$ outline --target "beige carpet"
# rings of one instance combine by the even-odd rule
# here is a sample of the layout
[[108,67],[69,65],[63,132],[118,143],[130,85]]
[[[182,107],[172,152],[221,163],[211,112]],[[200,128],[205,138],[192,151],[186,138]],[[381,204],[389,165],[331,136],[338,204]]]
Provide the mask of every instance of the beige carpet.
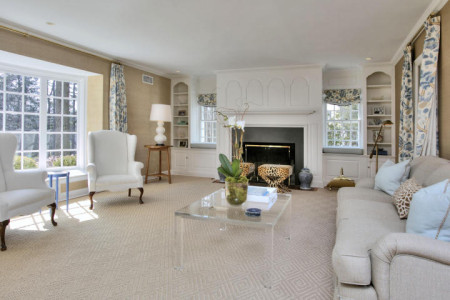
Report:
[[185,269],[181,272],[173,269],[173,246],[174,211],[221,187],[208,179],[174,176],[172,185],[164,181],[146,184],[143,205],[138,205],[137,190],[129,199],[126,193],[102,193],[95,196],[94,211],[88,211],[89,199],[80,197],[71,202],[67,215],[64,204],[57,212],[58,227],[53,228],[48,220],[48,212],[13,219],[6,235],[8,250],[0,253],[0,292],[3,299],[332,299],[332,277],[331,254],[335,236],[336,193],[321,189],[316,192],[293,191],[292,208],[292,237],[290,242],[276,235],[274,281],[272,289],[265,289],[261,282],[261,272],[264,266],[264,251],[260,230],[228,225],[227,231],[220,231],[217,224],[186,220],[185,251]]

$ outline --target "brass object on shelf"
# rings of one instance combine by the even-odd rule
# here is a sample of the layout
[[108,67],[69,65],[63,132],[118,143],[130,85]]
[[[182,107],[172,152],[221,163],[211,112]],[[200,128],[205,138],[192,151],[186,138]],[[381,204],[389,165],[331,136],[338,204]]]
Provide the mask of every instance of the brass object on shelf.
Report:
[[326,186],[329,190],[336,189],[338,189],[342,187],[353,187],[356,185],[355,184],[354,180],[344,176],[343,169],[342,167],[340,171],[340,176],[336,177],[329,182]]

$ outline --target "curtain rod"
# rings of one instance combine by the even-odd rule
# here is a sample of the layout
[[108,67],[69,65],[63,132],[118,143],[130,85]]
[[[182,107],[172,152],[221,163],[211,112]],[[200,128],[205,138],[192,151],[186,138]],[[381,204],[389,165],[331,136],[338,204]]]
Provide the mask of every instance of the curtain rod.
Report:
[[74,51],[84,54],[107,61],[107,62],[121,64],[120,62],[108,59],[88,52],[72,47],[53,41],[37,36],[18,30],[2,25],[0,25],[0,29],[14,33],[20,35],[24,37],[31,37],[38,40],[53,44],[54,45],[68,49]]
[[[425,30],[425,26],[423,24],[418,31],[413,37],[411,41],[406,45],[410,46],[414,46],[413,45],[424,31]],[[434,12],[430,14],[427,19],[428,20],[433,17],[437,15],[438,13],[439,12]]]

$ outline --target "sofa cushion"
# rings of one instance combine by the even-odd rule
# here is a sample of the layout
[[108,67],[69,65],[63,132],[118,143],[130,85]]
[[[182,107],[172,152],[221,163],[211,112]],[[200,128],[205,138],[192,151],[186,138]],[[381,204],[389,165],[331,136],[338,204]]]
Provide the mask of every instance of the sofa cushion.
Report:
[[424,186],[430,186],[435,184],[441,182],[446,179],[450,179],[450,163],[446,163],[448,164],[444,164],[439,167],[428,176],[427,177],[424,183]]
[[[449,161],[441,158],[429,156],[422,157],[418,157],[413,159],[411,163],[411,167],[410,178],[414,177],[417,181],[417,183],[423,186],[429,186],[425,184],[425,183],[432,173],[439,168],[444,165],[448,165]],[[442,180],[438,180],[430,184],[436,183],[445,179],[446,178],[442,178]]]
[[361,218],[353,219],[342,219],[337,230],[336,241],[332,256],[333,267],[339,282],[348,284],[363,285],[369,285],[371,282],[371,268],[370,251],[375,244],[377,240],[390,233],[395,232],[405,232],[405,221],[400,220],[397,216],[397,220],[365,219]]
[[339,221],[345,219],[354,219],[373,220],[377,220],[381,222],[388,221],[400,221],[395,207],[392,202],[389,203],[376,201],[366,200],[360,200],[356,201],[352,199],[346,199],[344,198],[339,200],[337,211],[337,215],[339,219]]
[[352,199],[357,201],[360,200],[368,200],[375,201],[379,202],[392,203],[392,197],[384,192],[372,189],[360,188],[344,187],[339,190],[337,196],[338,202],[341,199]]

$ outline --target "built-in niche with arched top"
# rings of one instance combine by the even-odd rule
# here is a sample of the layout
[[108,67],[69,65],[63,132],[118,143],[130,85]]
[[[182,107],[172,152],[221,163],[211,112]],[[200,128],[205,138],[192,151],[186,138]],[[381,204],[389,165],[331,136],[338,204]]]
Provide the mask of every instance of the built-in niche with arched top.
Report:
[[[383,72],[375,72],[366,77],[366,100],[367,104],[366,108],[367,122],[367,154],[369,155],[373,147],[379,130],[382,123],[388,120],[393,121],[394,119],[392,104],[392,80],[390,75]],[[379,154],[382,155],[393,155],[393,130],[392,126],[385,126],[383,129],[382,136],[378,142]]]
[[180,147],[185,148],[189,147],[189,88],[187,84],[183,82],[179,82],[173,86],[172,105],[172,114],[173,116],[172,127],[173,145],[176,147]]

